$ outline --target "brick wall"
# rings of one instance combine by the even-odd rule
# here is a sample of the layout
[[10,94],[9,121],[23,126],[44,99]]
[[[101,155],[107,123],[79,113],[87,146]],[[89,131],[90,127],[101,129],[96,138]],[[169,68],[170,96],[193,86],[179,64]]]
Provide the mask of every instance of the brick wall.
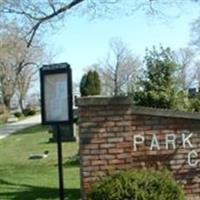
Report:
[[132,105],[128,98],[103,98],[98,97],[94,98],[81,98],[76,101],[79,108],[80,146],[81,166],[81,172],[82,194],[84,199],[92,183],[97,181],[101,177],[124,170],[139,168],[151,168],[160,169],[166,167],[170,170],[177,181],[182,184],[186,192],[191,199],[200,199],[200,114],[177,112],[166,110],[137,107]]

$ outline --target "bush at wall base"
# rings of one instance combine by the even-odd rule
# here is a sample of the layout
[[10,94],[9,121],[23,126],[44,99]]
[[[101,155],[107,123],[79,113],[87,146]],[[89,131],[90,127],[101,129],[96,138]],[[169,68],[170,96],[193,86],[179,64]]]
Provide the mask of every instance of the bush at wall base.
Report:
[[164,171],[144,170],[130,170],[132,171],[121,172],[117,174],[104,179],[93,186],[89,194],[89,200],[187,200],[182,189],[175,181],[171,176],[169,172],[165,170]]

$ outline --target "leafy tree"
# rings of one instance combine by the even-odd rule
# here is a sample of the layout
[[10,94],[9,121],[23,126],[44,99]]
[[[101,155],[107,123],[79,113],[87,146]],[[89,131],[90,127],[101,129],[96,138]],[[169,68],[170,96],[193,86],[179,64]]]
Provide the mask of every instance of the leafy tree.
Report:
[[98,95],[100,94],[101,90],[101,85],[100,81],[99,74],[95,71],[90,70],[87,74],[84,74],[81,80],[80,85],[80,90],[81,96]]
[[136,104],[144,106],[152,107],[167,108],[176,108],[183,109],[177,104],[184,104],[184,91],[179,91],[177,85],[177,81],[175,77],[175,73],[178,66],[174,60],[171,52],[170,48],[166,48],[160,47],[158,52],[154,46],[153,50],[147,50],[145,58],[146,67],[145,76],[141,79],[140,84],[140,91],[136,92],[135,97]]

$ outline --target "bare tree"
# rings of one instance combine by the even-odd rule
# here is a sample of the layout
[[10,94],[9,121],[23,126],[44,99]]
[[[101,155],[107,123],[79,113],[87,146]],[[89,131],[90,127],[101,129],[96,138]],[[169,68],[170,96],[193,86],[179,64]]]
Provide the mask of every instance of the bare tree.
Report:
[[38,46],[27,48],[26,43],[21,35],[21,32],[17,29],[10,29],[13,31],[9,32],[10,31],[1,32],[0,37],[0,86],[2,98],[2,101],[9,110],[10,108],[10,102],[16,90],[19,79],[21,79],[23,74],[27,67],[31,67],[36,69],[35,67],[38,60],[41,59],[42,53],[42,49]]
[[103,89],[103,93],[107,95],[112,95],[117,96],[123,94],[127,94],[130,86],[136,81],[136,76],[137,78],[139,68],[141,65],[141,63],[138,57],[134,56],[122,40],[115,38],[110,43],[111,52],[108,55],[105,61],[100,64],[100,67],[96,67],[101,77]]
[[68,14],[75,13],[79,10],[84,13],[91,14],[94,16],[104,15],[108,15],[113,16],[114,13],[131,14],[138,10],[142,9],[146,12],[156,14],[169,10],[168,7],[169,5],[171,9],[174,6],[179,7],[195,0],[187,0],[183,1],[173,0],[161,0],[163,1],[155,0],[139,0],[141,1],[126,0],[126,2],[121,0],[73,0],[37,0],[0,0],[0,18],[9,21],[15,19],[18,21],[22,29],[27,29],[27,47],[31,46],[33,39],[38,31],[42,29],[47,24],[53,25],[55,21],[58,21],[63,18]]
[[191,26],[191,45],[192,45],[197,48],[197,50],[199,49],[200,45],[200,33],[199,35],[200,29],[200,17],[199,17],[195,20],[194,20]]
[[15,80],[15,74],[12,68],[5,65],[3,64],[5,63],[1,63],[0,68],[0,79],[1,95],[1,102],[5,105],[8,110],[10,106],[10,105],[11,98],[13,97],[15,90],[14,91],[15,84],[14,78]]
[[37,69],[36,69],[31,66],[27,66],[29,67],[24,68],[19,75],[17,81],[16,92],[18,97],[19,103],[20,108],[23,114],[24,114],[25,106],[25,102],[27,94],[31,86],[31,83],[36,80],[35,74],[37,73]]
[[182,89],[186,91],[187,90],[190,88],[196,77],[196,70],[197,72],[196,63],[196,55],[195,51],[190,48],[182,48],[175,52],[174,53],[174,57],[175,61],[179,66],[179,68],[177,74],[178,81],[181,88]]
[[199,89],[200,91],[200,61],[197,61],[195,64],[195,79]]

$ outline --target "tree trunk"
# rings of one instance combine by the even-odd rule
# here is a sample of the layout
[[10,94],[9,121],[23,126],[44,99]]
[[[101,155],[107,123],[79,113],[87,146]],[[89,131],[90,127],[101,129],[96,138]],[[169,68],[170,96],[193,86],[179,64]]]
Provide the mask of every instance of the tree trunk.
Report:
[[5,106],[8,111],[10,111],[10,107],[11,99],[9,96],[7,96],[3,98],[3,101]]
[[24,114],[24,109],[23,98],[19,98],[19,104],[21,112]]
[[114,96],[118,96],[119,95],[119,91],[118,80],[118,71],[119,67],[117,62],[115,73],[114,76]]

